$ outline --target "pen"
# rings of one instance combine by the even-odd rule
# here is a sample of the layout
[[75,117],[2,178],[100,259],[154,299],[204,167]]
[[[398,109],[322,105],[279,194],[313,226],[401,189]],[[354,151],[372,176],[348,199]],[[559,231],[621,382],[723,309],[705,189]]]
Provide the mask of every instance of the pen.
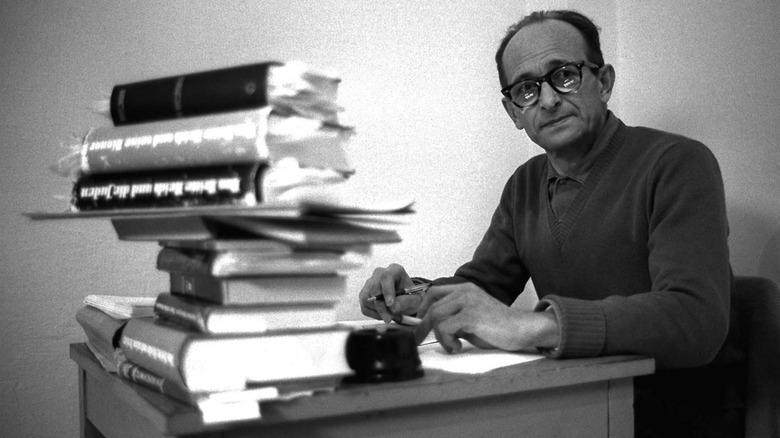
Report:
[[392,318],[397,324],[409,326],[417,326],[421,323],[422,319],[415,317],[406,315],[402,315],[399,317]]
[[[421,283],[413,286],[408,287],[397,293],[396,292],[396,296],[410,295],[417,293],[423,293],[427,292],[428,288],[430,287],[430,283]],[[384,299],[382,294],[377,296],[373,296],[366,299],[367,302],[371,302],[375,301],[380,298]]]

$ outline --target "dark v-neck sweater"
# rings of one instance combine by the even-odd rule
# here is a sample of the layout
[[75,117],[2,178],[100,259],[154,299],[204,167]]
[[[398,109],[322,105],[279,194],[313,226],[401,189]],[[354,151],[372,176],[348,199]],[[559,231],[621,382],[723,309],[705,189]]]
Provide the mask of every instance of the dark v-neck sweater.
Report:
[[564,215],[556,220],[552,214],[547,191],[548,163],[545,155],[536,156],[518,168],[506,184],[488,230],[470,262],[461,266],[452,278],[438,280],[444,282],[472,281],[506,304],[511,304],[531,277],[540,299],[537,311],[552,307],[560,324],[561,340],[559,347],[549,353],[553,358],[629,353],[655,357],[658,369],[704,365],[713,358],[725,338],[728,326],[731,279],[727,241],[728,229],[722,179],[715,156],[704,145],[688,138],[642,127],[627,127],[617,119],[618,126],[590,170],[582,187]]

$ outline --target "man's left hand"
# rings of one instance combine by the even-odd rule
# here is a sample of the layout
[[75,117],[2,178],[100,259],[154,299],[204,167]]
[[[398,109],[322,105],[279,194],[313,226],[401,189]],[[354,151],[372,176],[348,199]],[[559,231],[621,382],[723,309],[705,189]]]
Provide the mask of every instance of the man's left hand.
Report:
[[472,282],[453,285],[432,286],[418,309],[418,316],[423,320],[414,332],[419,342],[433,329],[436,338],[447,352],[458,352],[463,347],[459,339],[464,339],[481,348],[496,348],[511,351],[535,348],[555,348],[558,344],[559,335],[557,321],[551,312],[534,312],[510,307],[498,301]]

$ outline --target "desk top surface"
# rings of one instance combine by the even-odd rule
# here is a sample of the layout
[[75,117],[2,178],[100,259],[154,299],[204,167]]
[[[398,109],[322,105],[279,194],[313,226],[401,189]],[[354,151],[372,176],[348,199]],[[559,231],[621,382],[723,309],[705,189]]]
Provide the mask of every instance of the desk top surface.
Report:
[[[608,356],[595,358],[558,360],[544,359],[511,366],[476,375],[457,374],[428,369],[422,378],[401,382],[374,384],[344,384],[335,391],[288,401],[267,402],[261,405],[263,419],[253,421],[266,422],[295,421],[426,405],[581,384],[650,374],[654,372],[654,359],[635,356]],[[70,345],[70,356],[90,377],[110,386],[119,397],[156,423],[161,430],[177,433],[187,433],[211,429],[202,423],[197,409],[106,372],[83,343]]]

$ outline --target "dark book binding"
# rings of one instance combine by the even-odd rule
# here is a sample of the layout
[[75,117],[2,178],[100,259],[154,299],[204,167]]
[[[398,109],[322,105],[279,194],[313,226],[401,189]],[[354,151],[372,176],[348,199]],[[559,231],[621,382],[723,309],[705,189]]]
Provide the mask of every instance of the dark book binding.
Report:
[[171,207],[178,207],[212,205],[243,205],[252,206],[262,203],[262,176],[266,163],[245,164],[142,171],[111,174],[82,175],[74,184],[72,203],[80,211],[107,209]]
[[215,113],[263,106],[268,104],[267,91],[267,78],[269,67],[282,64],[277,62],[260,63],[167,77],[113,86],[110,102],[111,117],[115,125],[120,125],[191,116],[200,114]]

